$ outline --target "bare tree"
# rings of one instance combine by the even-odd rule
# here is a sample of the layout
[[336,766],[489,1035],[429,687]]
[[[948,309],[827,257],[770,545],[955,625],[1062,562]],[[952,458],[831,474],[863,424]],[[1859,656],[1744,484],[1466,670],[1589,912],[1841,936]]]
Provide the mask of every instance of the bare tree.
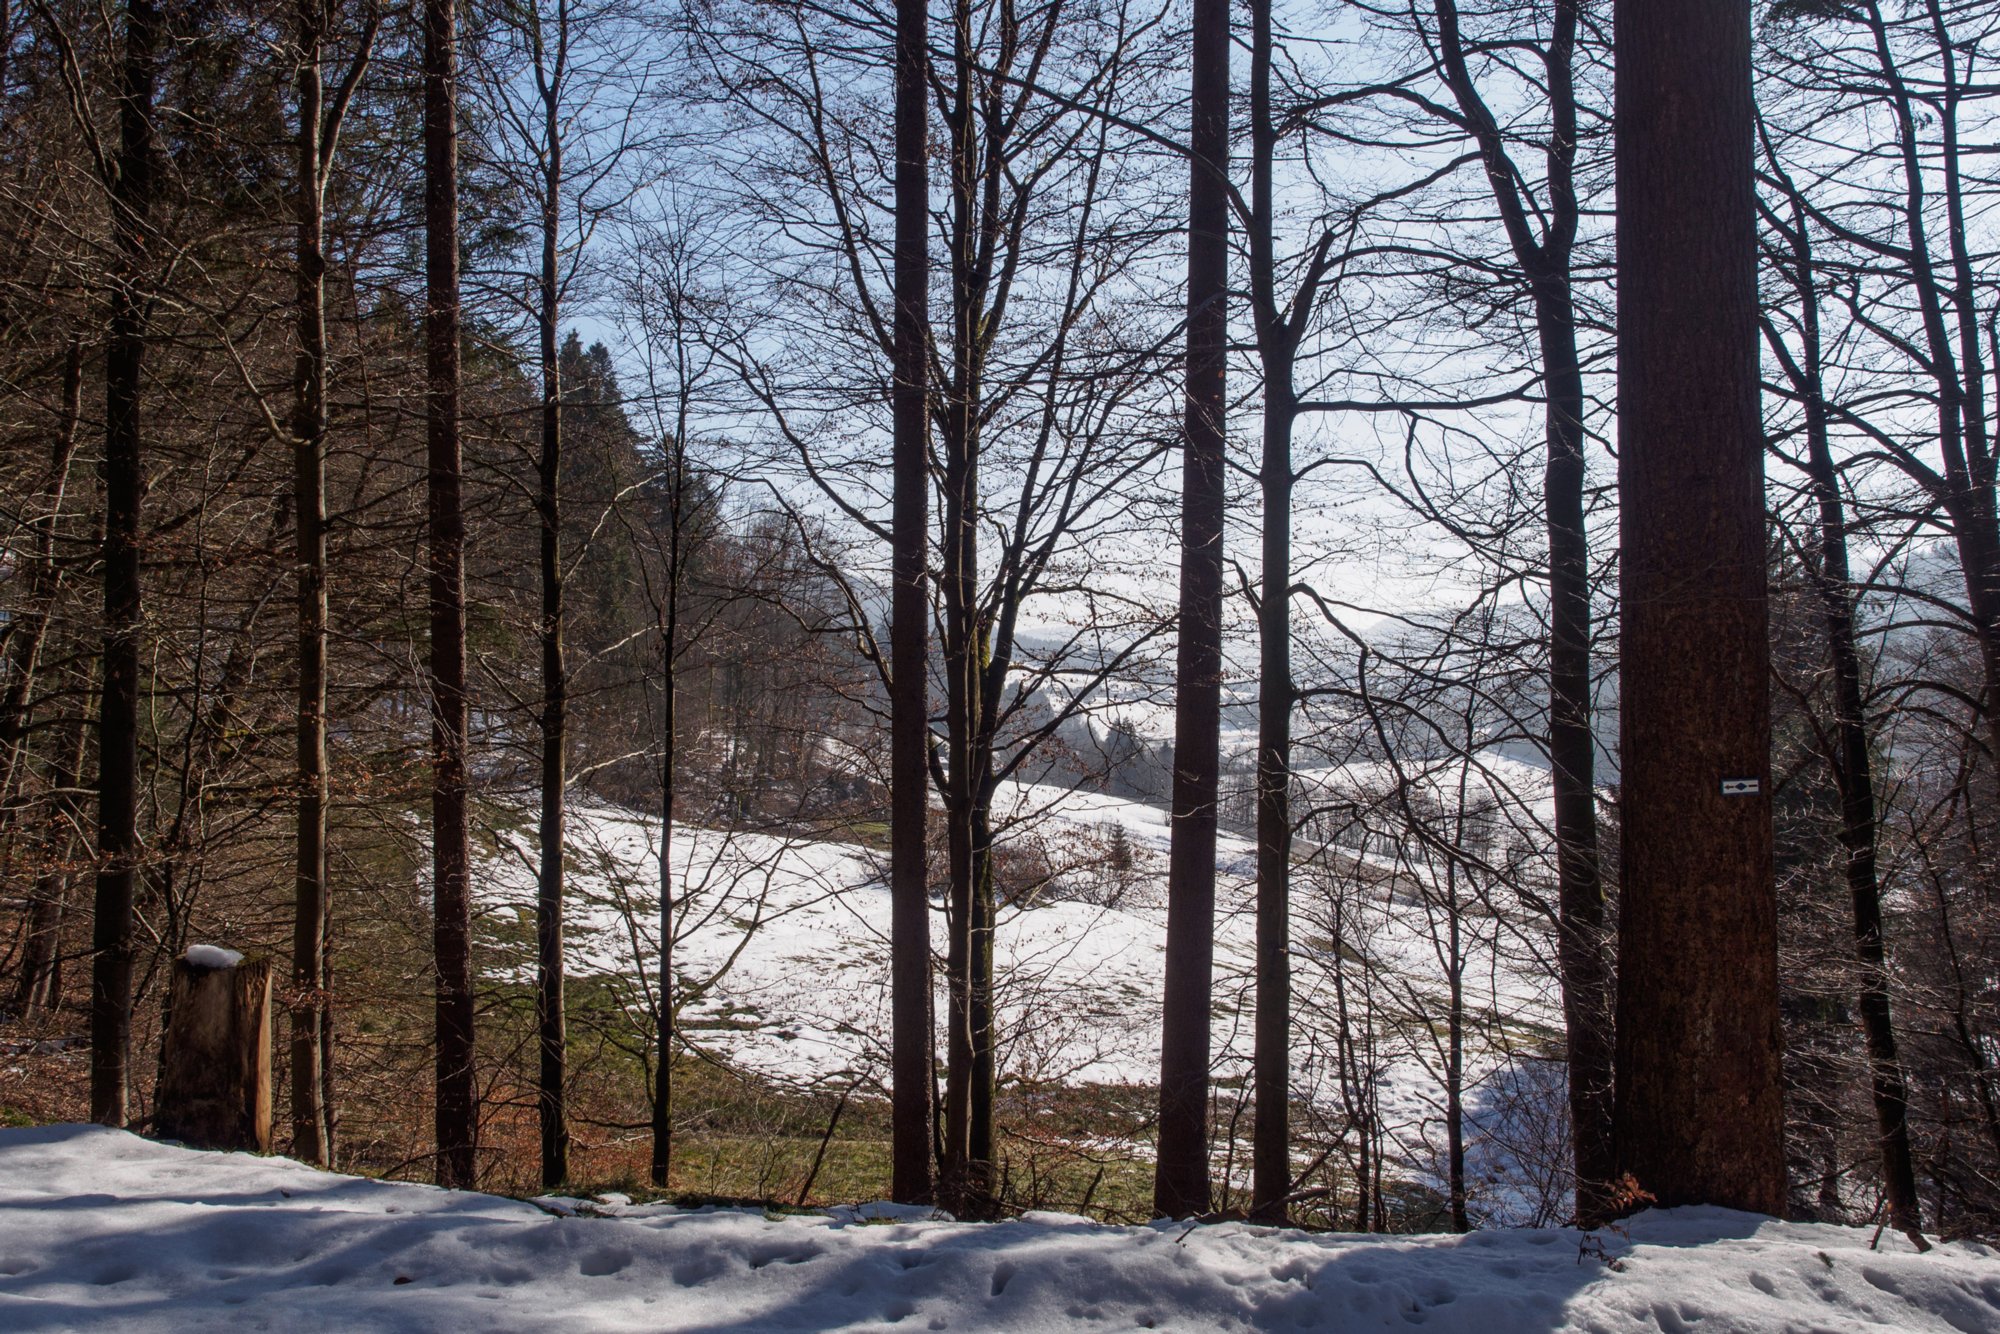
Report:
[[1160,1126],[1154,1205],[1161,1214],[1176,1217],[1206,1212],[1209,1206],[1208,1118],[1221,678],[1223,539],[1225,499],[1225,371],[1227,350],[1229,91],[1229,12],[1226,0],[1197,0],[1192,31],[1193,89],[1190,115],[1186,404],[1182,451],[1180,592],[1175,697],[1175,757],[1160,1090]]
[[[1075,576],[1086,549],[1116,541],[1137,515],[1135,491],[1161,458],[1147,393],[1159,350],[1142,307],[1124,284],[1158,233],[1148,182],[1110,147],[1130,134],[1132,99],[1147,95],[1153,17],[1124,7],[1085,15],[1059,5],[1015,21],[1006,7],[976,5],[954,16],[949,60],[936,55],[931,88],[949,135],[950,193],[931,226],[941,238],[952,301],[929,331],[939,542],[935,605],[942,650],[942,743],[929,758],[932,783],[943,797],[947,942],[940,1194],[958,1210],[993,1209],[997,1030],[992,963],[995,847],[1007,834],[993,802],[1160,629],[1158,620],[1125,593],[1102,594]],[[848,527],[832,532],[797,493],[772,492],[850,605],[850,627],[866,658],[890,685],[873,609],[878,598],[841,545],[854,532],[893,549],[891,525],[876,514],[881,456],[852,441],[853,414],[872,414],[894,398],[893,296],[882,291],[893,253],[878,237],[877,160],[856,147],[879,130],[852,86],[878,93],[886,81],[880,58],[863,59],[848,24],[881,39],[863,16],[774,5],[749,9],[759,26],[716,31],[712,42],[736,107],[771,140],[745,173],[752,216],[782,239],[769,269],[784,274],[763,309],[741,302],[749,326],[726,349],[779,457],[818,503],[831,504]],[[1092,598],[1097,610],[1049,646],[1026,641],[1021,618],[1039,599]],[[803,340],[773,338],[803,311],[817,333]],[[822,349],[830,306],[842,339],[838,361]],[[800,209],[801,186],[829,205],[822,215]],[[1096,228],[1116,210],[1135,220],[1104,236]]]
[[893,357],[894,369],[892,575],[890,674],[891,708],[892,1077],[893,1089],[892,1197],[900,1202],[927,1203],[932,1193],[931,963],[926,842],[929,789],[928,754],[929,593],[927,583],[930,406],[928,402],[929,250],[928,104],[930,73],[927,0],[899,0],[896,7],[895,218]]
[[[1841,840],[1851,904],[1854,951],[1861,970],[1858,1007],[1871,1069],[1871,1087],[1890,1222],[1925,1250],[1908,1119],[1909,1095],[1893,1022],[1877,851],[1878,813],[1854,585],[1849,556],[1849,517],[1829,434],[1817,270],[1814,264],[1811,227],[1789,178],[1775,165],[1772,172],[1793,196],[1788,218],[1776,209],[1765,209],[1765,222],[1789,252],[1774,257],[1780,272],[1790,281],[1792,299],[1764,321],[1767,341],[1803,411],[1803,469],[1817,514],[1817,561],[1807,558],[1824,619],[1824,636],[1833,678],[1833,733],[1825,749],[1841,802]],[[1799,351],[1778,330],[1782,318]]]
[[291,431],[294,456],[293,494],[298,622],[296,856],[290,1053],[293,1155],[322,1167],[332,1165],[334,1115],[331,1100],[331,1014],[327,993],[327,659],[328,625],[326,517],[327,371],[325,208],[327,187],[345,116],[367,67],[379,22],[379,9],[371,1],[364,11],[355,53],[327,101],[323,72],[329,31],[342,12],[337,0],[300,0],[297,9],[296,353]]
[[490,120],[483,166],[525,198],[532,216],[533,257],[518,269],[511,263],[484,277],[519,306],[534,332],[540,389],[532,503],[539,531],[539,689],[537,963],[538,1103],[545,1185],[558,1185],[568,1174],[569,1144],[564,984],[564,822],[570,774],[573,676],[566,600],[570,576],[582,553],[566,551],[564,478],[572,469],[565,452],[562,324],[591,271],[589,260],[596,232],[650,177],[650,149],[661,136],[642,108],[659,65],[645,31],[622,1],[528,0],[499,7],[478,71]]
[[669,1184],[673,1147],[673,1060],[679,1040],[678,1017],[687,999],[677,976],[674,947],[691,932],[683,917],[695,898],[691,887],[677,894],[673,871],[676,798],[679,784],[680,671],[727,598],[697,599],[697,569],[720,524],[721,490],[690,459],[690,434],[717,362],[700,337],[705,305],[701,271],[715,262],[701,235],[710,224],[697,210],[675,206],[664,217],[644,223],[626,298],[640,325],[648,407],[656,448],[655,473],[639,490],[648,559],[642,562],[643,592],[652,612],[660,666],[660,835],[657,858],[659,903],[653,1099],[651,1113],[651,1179],[657,1187]]
[[[1544,479],[1550,608],[1549,653],[1549,752],[1555,786],[1555,826],[1562,978],[1579,1221],[1587,1227],[1607,1217],[1614,1166],[1611,1141],[1612,1055],[1610,976],[1596,824],[1595,738],[1592,718],[1590,552],[1585,517],[1585,390],[1579,354],[1573,260],[1581,212],[1575,174],[1579,129],[1574,67],[1580,10],[1576,0],[1553,0],[1545,30],[1534,43],[1550,124],[1542,149],[1544,187],[1538,197],[1513,159],[1515,149],[1481,92],[1471,59],[1488,53],[1490,43],[1467,38],[1455,0],[1436,0],[1438,62],[1467,132],[1473,137],[1514,256],[1531,290],[1544,394]],[[1497,45],[1518,46],[1521,15],[1509,9]]]

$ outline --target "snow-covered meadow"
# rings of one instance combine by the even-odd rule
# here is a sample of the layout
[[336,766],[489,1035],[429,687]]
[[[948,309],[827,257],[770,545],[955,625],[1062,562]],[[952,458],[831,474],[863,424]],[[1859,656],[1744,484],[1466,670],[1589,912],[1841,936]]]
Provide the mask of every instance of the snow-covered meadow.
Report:
[[752,1211],[509,1199],[323,1173],[282,1159],[194,1152],[96,1126],[0,1129],[0,1330],[172,1334],[194,1329],[398,1331],[820,1331],[1429,1330],[1444,1334],[1626,1334],[1989,1331],[2000,1328],[2000,1253],[1973,1243],[1945,1244],[1920,1257],[1902,1237],[1828,1226],[1788,1224],[1712,1208],[1646,1213],[1621,1231],[1491,1230],[1460,1236],[1311,1235],[1234,1224],[1110,1227],[1065,1215],[1033,1214],[997,1225],[918,1220],[893,1206],[776,1218]]
[[[670,852],[677,902],[675,971],[689,995],[682,1030],[710,1054],[777,1081],[838,1086],[887,1078],[889,900],[882,852],[856,843],[721,832],[677,823]],[[1048,785],[1009,784],[995,814],[1011,825],[1007,847],[1028,849],[1059,886],[1000,913],[995,939],[1000,1065],[1005,1075],[1039,1086],[1152,1083],[1158,1069],[1168,830],[1165,811],[1130,799]],[[1343,1073],[1352,1084],[1361,1066],[1341,1067],[1331,969],[1338,956],[1349,970],[1348,1030],[1370,1026],[1372,1047],[1359,1055],[1388,1158],[1401,1175],[1434,1183],[1441,1177],[1444,933],[1427,869],[1363,850],[1338,855],[1354,874],[1338,890],[1341,939],[1331,939],[1335,889],[1303,870],[1295,890],[1295,1089],[1337,1118]],[[1547,1181],[1537,1182],[1504,1123],[1519,1115],[1505,1095],[1559,1098],[1560,1069],[1536,1058],[1561,1012],[1534,934],[1491,913],[1459,886],[1465,905],[1466,1085],[1475,1215],[1502,1223],[1551,1218]],[[657,969],[659,820],[601,805],[571,811],[569,945],[572,972],[593,973],[641,999]],[[1247,1073],[1253,1000],[1254,847],[1225,833],[1218,845],[1215,1066],[1222,1081]],[[488,860],[487,910],[533,921],[532,847],[526,835]],[[1114,876],[1103,866],[1111,839],[1121,842],[1128,865]],[[1353,974],[1362,961],[1386,982],[1357,988]],[[1149,1146],[1134,1141],[1122,1151],[1144,1157]]]

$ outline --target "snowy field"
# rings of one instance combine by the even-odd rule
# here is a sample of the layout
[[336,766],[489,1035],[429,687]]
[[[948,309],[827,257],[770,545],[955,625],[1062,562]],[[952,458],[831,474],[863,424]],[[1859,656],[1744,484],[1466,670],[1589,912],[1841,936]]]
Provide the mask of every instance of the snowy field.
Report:
[[[841,1087],[865,1079],[886,1080],[889,1024],[886,856],[859,844],[722,832],[676,824],[670,854],[677,894],[676,971],[685,996],[684,1034],[712,1054],[776,1080]],[[1031,848],[1062,886],[1028,906],[1002,909],[995,931],[1000,1065],[1005,1074],[1041,1086],[1156,1081],[1165,946],[1166,812],[1132,800],[1044,785],[1009,784],[995,815],[1016,822],[1009,844]],[[1444,1133],[1438,1077],[1445,984],[1435,906],[1410,898],[1422,870],[1403,867],[1400,879],[1353,892],[1344,955],[1365,954],[1394,984],[1380,987],[1374,1091],[1393,1157],[1409,1173],[1434,1179]],[[1465,939],[1467,989],[1474,1012],[1467,1040],[1467,1083],[1476,1214],[1504,1223],[1534,1220],[1512,1147],[1490,1142],[1482,1129],[1489,1083],[1561,1023],[1547,966],[1496,920],[1483,918]],[[594,973],[642,1003],[658,963],[659,820],[603,806],[571,809],[569,947],[572,973]],[[1218,843],[1215,1053],[1220,1076],[1247,1073],[1253,1008],[1254,847],[1225,834]],[[1302,874],[1294,893],[1295,1002],[1300,1016],[1293,1085],[1301,1095],[1333,1107],[1332,1001],[1314,882]],[[529,926],[534,914],[533,842],[523,833],[489,862],[482,903]],[[1100,865],[1115,828],[1132,863],[1114,888]],[[936,948],[944,948],[942,914],[933,914]]]
[[[889,1020],[887,981],[890,910],[884,853],[851,843],[721,832],[676,823],[671,856],[677,897],[676,970],[683,986],[701,990],[683,1016],[691,1038],[741,1066],[778,1078],[813,1083],[886,1060]],[[1002,1016],[1000,1063],[1008,1073],[1039,1082],[1150,1082],[1157,1077],[1159,997],[1164,944],[1165,815],[1150,806],[1093,794],[1027,786],[1009,788],[1020,810],[1031,813],[1036,842],[1056,863],[1072,865],[1100,855],[1105,832],[1113,823],[1126,828],[1135,865],[1126,901],[1118,907],[1048,897],[1031,909],[1002,909],[995,944]],[[658,958],[658,820],[602,806],[572,809],[569,843],[573,903],[568,934],[573,970],[627,979],[651,973]],[[535,907],[531,844],[524,835],[513,855],[492,861],[485,901],[529,924]],[[1251,958],[1250,918],[1225,911],[1218,941],[1218,979],[1247,976]],[[1245,907],[1253,868],[1249,845],[1225,837],[1219,856],[1224,898]],[[942,914],[933,914],[934,944],[941,955],[945,944]]]
[[193,1152],[95,1126],[0,1129],[0,1330],[169,1332],[195,1329],[409,1331],[997,1331],[1408,1331],[1475,1334],[1892,1331],[1976,1333],[2000,1329],[2000,1253],[1974,1244],[1943,1245],[1923,1257],[1892,1233],[1871,1251],[1868,1232],[1703,1209],[1646,1214],[1584,1256],[1573,1230],[1482,1231],[1465,1236],[1373,1237],[1281,1233],[1245,1225],[1112,1227],[1054,1214],[986,1226],[915,1220],[890,1207],[779,1219],[748,1211],[602,1207],[603,1216],[575,1216],[573,1202],[540,1203],[326,1174],[285,1160]]

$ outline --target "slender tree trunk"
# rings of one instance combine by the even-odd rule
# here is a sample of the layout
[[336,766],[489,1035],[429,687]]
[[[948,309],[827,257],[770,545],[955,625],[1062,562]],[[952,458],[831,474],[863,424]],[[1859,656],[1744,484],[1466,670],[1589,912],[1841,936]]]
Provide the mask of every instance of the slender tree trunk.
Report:
[[335,1021],[331,998],[334,985],[332,962],[334,955],[334,937],[329,920],[322,946],[321,976],[324,998],[319,1010],[320,1084],[320,1106],[324,1116],[326,1133],[325,1150],[329,1167],[337,1163],[339,1122],[338,1103],[335,1094],[336,1060]]
[[1554,0],[1542,62],[1551,126],[1544,157],[1547,174],[1546,201],[1531,214],[1500,127],[1478,90],[1466,59],[1455,0],[1435,0],[1442,70],[1478,144],[1504,228],[1533,298],[1545,400],[1544,500],[1549,561],[1549,737],[1558,873],[1558,970],[1562,981],[1578,1222],[1593,1227],[1606,1219],[1615,1169],[1612,1148],[1612,1000],[1595,804],[1595,741],[1592,720],[1590,570],[1585,510],[1584,391],[1577,346],[1571,260],[1580,212],[1573,181],[1577,122],[1573,67],[1578,14],[1577,0]]
[[1876,820],[1870,755],[1847,561],[1844,513],[1822,429],[1812,461],[1814,487],[1819,493],[1822,534],[1821,592],[1834,671],[1839,754],[1834,765],[1842,800],[1843,832],[1856,952],[1862,971],[1858,1006],[1869,1060],[1884,1183],[1892,1225],[1914,1238],[1921,1238],[1921,1220],[1908,1124],[1908,1087],[1901,1067],[1893,1023],[1876,854]]
[[[1255,959],[1256,993],[1253,1060],[1255,1105],[1251,1218],[1264,1222],[1284,1223],[1292,1184],[1289,1125],[1290,1017],[1289,899],[1293,829],[1289,803],[1292,703],[1290,595],[1291,511],[1294,480],[1291,451],[1295,415],[1293,331],[1279,308],[1275,290],[1275,160],[1277,139],[1271,101],[1273,42],[1270,0],[1253,0],[1251,95],[1253,197],[1250,230],[1253,300],[1263,372],[1263,450],[1260,472],[1262,515],[1259,711],[1256,808],[1257,909]],[[1309,306],[1313,295],[1310,284],[1303,295]]]
[[1769,660],[1757,320],[1757,242],[1752,175],[1751,25],[1749,0],[1618,0],[1615,9],[1620,384],[1622,797],[1624,843],[1617,986],[1615,1128],[1619,1165],[1665,1206],[1705,1203],[1775,1214],[1785,1206],[1770,780]]
[[927,377],[929,182],[927,8],[926,0],[897,0],[896,215],[894,346],[894,439],[893,582],[891,617],[892,1194],[899,1203],[928,1203],[932,1197],[931,967],[927,868],[929,603],[926,572],[929,478]]
[[432,813],[434,942],[436,977],[436,1102],[437,1176],[442,1185],[467,1189],[476,1181],[477,1112],[474,1063],[474,1009],[470,947],[466,673],[462,456],[459,424],[460,334],[456,100],[457,58],[455,0],[423,0],[423,33],[427,308],[425,324],[428,378],[427,509],[433,773]]
[[682,472],[677,443],[673,499],[672,538],[666,612],[661,628],[662,658],[662,819],[658,865],[659,899],[658,1031],[656,1037],[656,1066],[652,1121],[651,1182],[662,1189],[669,1184],[672,1159],[672,1057],[676,1035],[677,1005],[673,950],[675,925],[671,858],[676,767],[676,720],[677,690],[675,667],[678,655],[679,541]]
[[541,430],[537,507],[540,525],[542,737],[537,914],[537,1015],[540,1055],[538,1093],[543,1185],[557,1186],[568,1178],[569,1133],[566,1114],[566,1020],[564,994],[564,886],[567,690],[564,638],[564,577],[561,546],[562,392],[558,343],[560,315],[559,235],[563,162],[559,95],[563,78],[567,35],[559,32],[554,74],[544,82],[544,173],[542,185],[540,304],[538,314],[542,379]]
[[686,399],[683,395],[677,427],[669,443],[669,540],[663,605],[656,602],[662,658],[661,759],[662,819],[658,866],[660,943],[656,1073],[652,1114],[651,1182],[662,1188],[669,1184],[672,1161],[673,1052],[677,1039],[678,1001],[674,963],[675,919],[671,864],[677,752],[677,663],[682,651],[679,614],[687,565],[687,510]]
[[91,1117],[100,1124],[123,1126],[128,1116],[134,938],[134,892],[139,852],[137,826],[138,768],[141,501],[143,494],[141,403],[146,331],[145,279],[154,181],[153,116],[162,22],[153,0],[127,0],[120,106],[120,148],[111,199],[115,257],[106,365],[105,530],[103,542],[105,617],[100,725],[98,865],[93,933]]
[[1177,1218],[1209,1210],[1208,1122],[1221,670],[1222,550],[1225,496],[1224,433],[1227,332],[1229,10],[1226,0],[1196,0],[1192,34],[1193,90],[1191,133],[1187,384],[1183,455],[1179,628],[1176,668],[1174,773],[1162,1040],[1159,1141],[1154,1200],[1155,1212]]
[[946,1202],[959,1213],[970,1210],[983,1185],[984,1162],[976,1156],[974,1121],[976,1038],[974,962],[979,924],[972,756],[978,682],[973,622],[976,617],[976,466],[956,421],[948,428],[944,474],[945,548],[942,571],[946,595],[947,754],[946,795],[949,932],[946,965],[949,995],[945,1114],[946,1157],[943,1164]]
[[1464,1081],[1464,958],[1461,939],[1462,923],[1454,870],[1447,870],[1448,904],[1447,948],[1451,966],[1448,981],[1447,1047],[1445,1081],[1446,1106],[1448,1198],[1452,1230],[1461,1233],[1471,1230],[1467,1201],[1463,1095]]
[[1794,285],[1800,304],[1803,357],[1794,381],[1805,405],[1807,472],[1819,515],[1820,560],[1814,574],[1822,607],[1833,674],[1836,750],[1829,756],[1842,802],[1842,833],[1856,953],[1861,970],[1858,1009],[1869,1059],[1884,1188],[1891,1224],[1925,1248],[1908,1123],[1908,1088],[1899,1057],[1892,1013],[1876,850],[1877,816],[1848,546],[1848,526],[1828,434],[1819,315],[1809,232],[1802,211],[1795,208],[1791,235]]
[[370,4],[353,61],[326,106],[323,67],[328,22],[338,6],[328,0],[299,0],[296,301],[297,338],[293,416],[295,543],[299,656],[295,763],[297,788],[294,941],[290,1001],[293,1156],[327,1167],[334,1163],[333,1040],[326,834],[329,787],[326,722],[328,625],[325,466],[328,427],[325,311],[324,196],[343,119],[352,94],[369,62],[380,13]]
[[[993,942],[995,905],[990,808],[992,789],[990,774],[975,773],[975,799],[969,822],[973,854],[972,883],[973,887],[968,990],[970,1005],[969,1024],[972,1040],[972,1062],[968,1133],[972,1171],[969,1178],[973,1193],[968,1200],[978,1214],[990,1213],[994,1207],[995,1119],[994,1101],[997,1088]],[[990,756],[990,737],[982,736],[976,750],[981,762]]]
[[29,905],[20,965],[12,1005],[20,1015],[29,1016],[54,1009],[59,999],[58,985],[61,929],[68,905],[69,876],[58,866],[49,866],[38,872]]
[[339,6],[331,0],[298,0],[300,40],[297,230],[297,339],[293,433],[299,638],[296,758],[298,792],[291,1049],[294,1155],[330,1167],[335,1160],[334,1037],[326,834],[329,787],[327,740],[328,597],[325,481],[328,359],[325,326],[324,194],[346,110],[368,64],[379,25],[379,9],[370,1],[352,62],[327,105],[322,69],[328,22]]
[[979,602],[981,332],[978,314],[982,291],[981,243],[988,218],[982,209],[982,163],[977,80],[970,4],[960,0],[954,10],[955,96],[952,115],[952,370],[942,426],[944,453],[942,476],[944,533],[941,584],[945,607],[947,877],[948,881],[948,1021],[944,1187],[947,1204],[960,1213],[982,1214],[989,1207],[991,1134],[990,1017],[990,884],[981,873],[986,861],[979,827],[981,728],[986,626]]
[[1545,473],[1550,595],[1550,755],[1557,847],[1559,972],[1562,980],[1577,1219],[1580,1226],[1595,1226],[1607,1220],[1616,1161],[1612,1150],[1613,1004],[1597,826],[1591,659],[1591,600],[1588,540],[1585,518],[1584,397],[1567,263],[1562,273],[1538,280],[1537,319],[1545,386]]
[[293,417],[295,542],[299,662],[296,707],[296,849],[294,926],[290,1006],[292,1155],[322,1167],[330,1164],[327,1112],[322,1102],[321,1008],[325,1002],[327,770],[326,695],[328,613],[325,527],[326,343],[324,289],[322,136],[324,132],[322,63],[327,9],[322,0],[298,0],[296,244],[296,338]]

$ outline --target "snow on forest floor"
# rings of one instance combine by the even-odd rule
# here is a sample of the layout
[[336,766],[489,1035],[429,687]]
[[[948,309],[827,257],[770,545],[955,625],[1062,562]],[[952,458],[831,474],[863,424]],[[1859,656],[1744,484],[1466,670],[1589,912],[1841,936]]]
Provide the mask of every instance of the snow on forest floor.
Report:
[[[841,1085],[886,1072],[889,1030],[887,857],[860,844],[676,826],[670,855],[679,904],[675,968],[684,989],[699,989],[682,1016],[686,1037],[731,1062],[777,1080]],[[998,1060],[1004,1074],[1036,1085],[1151,1084],[1157,1077],[1165,935],[1166,813],[1138,801],[1045,785],[1008,784],[996,814],[1018,822],[1008,845],[1026,848],[1066,886],[1030,907],[1002,909],[996,929]],[[1389,883],[1349,891],[1343,955],[1368,958],[1395,982],[1374,992],[1374,1095],[1394,1159],[1421,1176],[1434,1176],[1443,1136],[1439,1079],[1444,986],[1436,915],[1406,896]],[[1561,1023],[1551,978],[1514,929],[1486,916],[1465,933],[1467,987],[1475,1008],[1468,1036],[1468,1091],[1477,1212],[1501,1221],[1532,1221],[1538,1211],[1518,1179],[1520,1150],[1482,1132],[1499,1121],[1486,1085]],[[632,1005],[642,1009],[658,960],[659,819],[601,806],[571,808],[569,946],[572,969],[632,990]],[[1254,847],[1225,833],[1218,841],[1215,1062],[1222,1077],[1247,1072],[1253,997]],[[1314,882],[1303,877],[1295,890],[1294,993],[1301,1035],[1293,1082],[1300,1095],[1332,1108],[1339,1097],[1323,907]],[[535,896],[531,837],[490,859],[482,898],[489,909],[532,923]],[[1115,882],[1101,865],[1115,827],[1131,859]],[[938,950],[944,947],[942,914],[932,914]],[[1537,1088],[1528,1095],[1560,1099],[1560,1089]]]
[[180,1331],[199,1328],[385,1331],[736,1331],[1411,1330],[1476,1334],[1875,1331],[2000,1330],[2000,1252],[1973,1243],[1944,1244],[1922,1257],[1891,1233],[1872,1251],[1866,1230],[1785,1223],[1713,1208],[1652,1212],[1597,1238],[1602,1253],[1583,1254],[1574,1230],[1489,1230],[1462,1236],[1307,1235],[1235,1224],[1114,1227],[1047,1213],[991,1225],[914,1220],[892,1206],[778,1218],[747,1210],[603,1206],[604,1216],[561,1216],[574,1207],[328,1174],[286,1160],[189,1151],[95,1126],[0,1129],[0,1330]]

